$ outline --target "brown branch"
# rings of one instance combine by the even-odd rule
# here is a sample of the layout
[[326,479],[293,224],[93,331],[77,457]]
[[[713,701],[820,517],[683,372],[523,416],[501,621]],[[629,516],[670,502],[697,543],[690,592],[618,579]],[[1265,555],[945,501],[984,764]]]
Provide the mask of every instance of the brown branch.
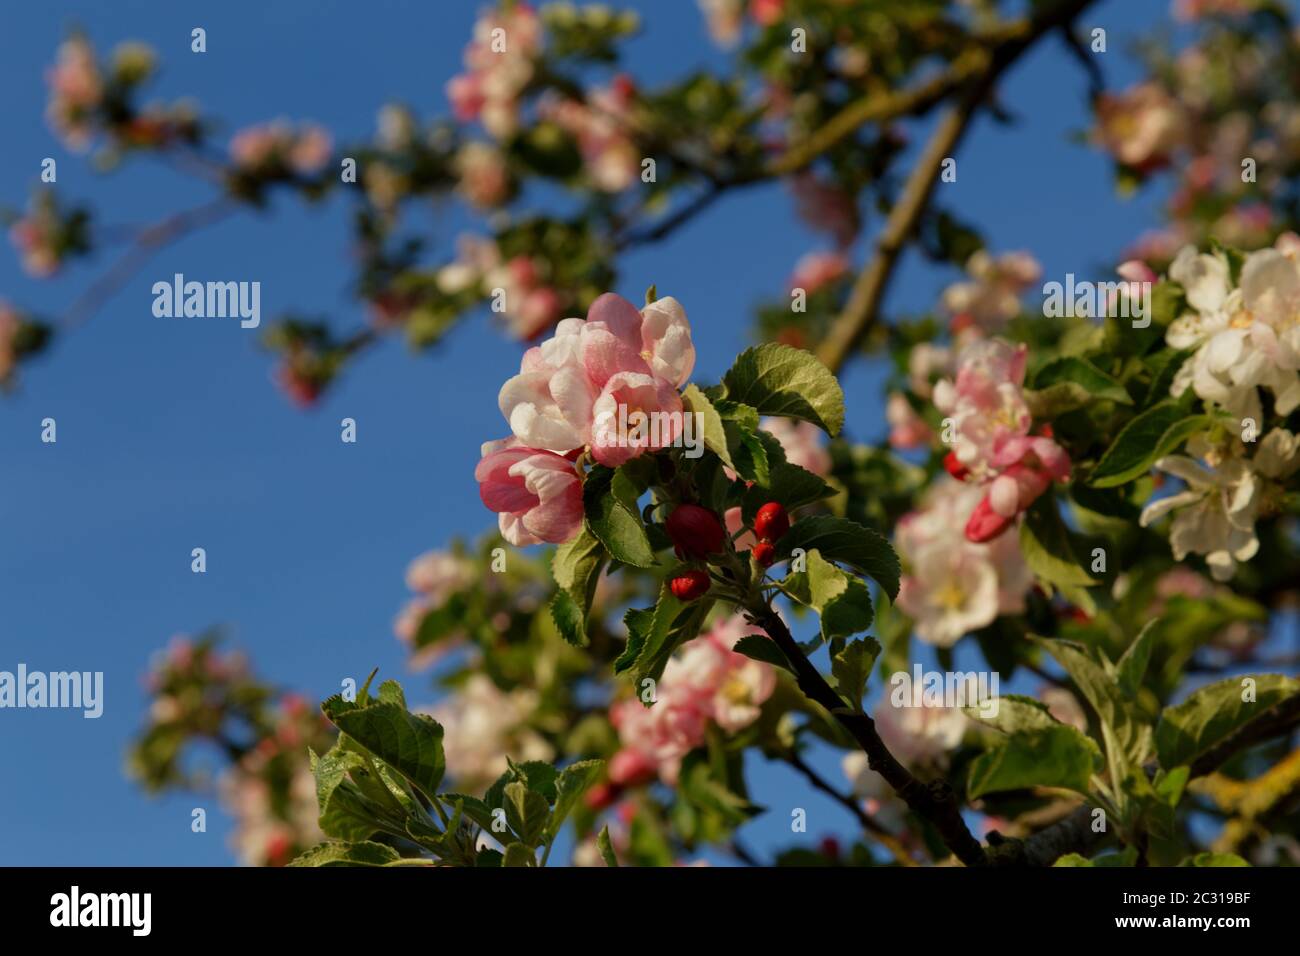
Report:
[[793,668],[800,688],[807,697],[827,710],[849,733],[867,756],[870,768],[880,774],[912,811],[931,823],[949,850],[966,866],[981,866],[986,864],[984,849],[971,833],[962,817],[954,792],[944,780],[924,783],[916,778],[890,752],[879,735],[871,718],[866,713],[850,709],[802,652],[784,622],[769,605],[758,603],[746,609],[753,621],[773,639]]
[[1019,21],[1008,28],[1006,37],[991,50],[979,50],[962,67],[960,82],[945,88],[944,95],[964,88],[964,94],[942,119],[904,187],[876,241],[875,255],[855,282],[847,303],[818,350],[818,357],[831,371],[838,371],[874,323],[889,282],[902,251],[916,229],[926,209],[944,160],[951,156],[992,85],[1037,39],[1053,29],[1065,27],[1093,0],[1068,0],[1028,21]]
[[104,274],[97,279],[71,306],[61,322],[65,326],[70,327],[81,323],[131,279],[162,245],[187,233],[215,222],[231,214],[237,207],[233,200],[225,195],[200,206],[174,214],[159,222],[140,231],[129,250]]
[[873,323],[899,257],[925,210],[944,160],[951,155],[973,116],[984,91],[982,87],[944,115],[903,189],[876,241],[875,255],[854,283],[847,302],[818,349],[818,357],[833,373],[839,370]]

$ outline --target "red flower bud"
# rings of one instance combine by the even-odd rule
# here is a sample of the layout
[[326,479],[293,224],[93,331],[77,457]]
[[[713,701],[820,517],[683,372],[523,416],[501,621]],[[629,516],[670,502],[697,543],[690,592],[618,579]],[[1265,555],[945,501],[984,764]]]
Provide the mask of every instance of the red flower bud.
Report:
[[790,523],[788,515],[783,506],[776,502],[769,502],[758,509],[753,526],[755,534],[758,538],[773,542],[784,536],[790,530]]
[[621,794],[623,788],[610,782],[601,782],[592,787],[584,796],[584,804],[592,811],[599,812],[611,806]]
[[771,565],[775,558],[775,546],[769,541],[765,540],[761,540],[753,548],[751,554],[756,563],[765,568]]
[[700,559],[722,551],[726,537],[725,529],[715,514],[707,509],[696,505],[684,504],[677,507],[667,519],[665,527],[679,558],[688,559]]
[[704,595],[710,588],[711,580],[707,572],[699,569],[691,569],[673,578],[670,583],[671,591],[677,599],[684,602],[692,601]]
[[997,537],[1007,530],[1014,519],[1000,515],[992,507],[987,494],[979,502],[971,514],[965,529],[966,538],[975,543],[985,543]]
[[945,470],[954,478],[958,480],[964,480],[969,473],[969,469],[957,459],[955,452],[951,451],[944,458],[943,463]]

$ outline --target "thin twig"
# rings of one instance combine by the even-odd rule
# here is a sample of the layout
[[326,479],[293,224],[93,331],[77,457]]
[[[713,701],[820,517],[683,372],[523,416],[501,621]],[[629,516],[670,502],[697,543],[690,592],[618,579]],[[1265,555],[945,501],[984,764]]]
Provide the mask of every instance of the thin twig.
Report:
[[224,218],[239,207],[230,197],[223,196],[197,207],[177,213],[140,231],[130,248],[114,265],[77,298],[62,319],[62,326],[71,327],[80,324],[131,279],[162,245],[185,234]]
[[913,867],[918,865],[898,839],[865,811],[858,801],[836,789],[802,759],[797,752],[791,751],[783,755],[783,759],[793,768],[802,774],[814,788],[826,794],[844,807],[858,820],[859,824],[890,852],[897,862],[904,866]]
[[781,650],[793,668],[800,688],[809,699],[823,707],[849,732],[867,756],[870,768],[880,774],[906,804],[917,814],[932,824],[949,850],[967,866],[983,866],[986,862],[984,850],[963,819],[953,791],[944,780],[922,783],[894,757],[878,734],[873,721],[865,712],[851,710],[802,652],[783,620],[771,607],[764,605],[746,608],[753,621],[769,635]]

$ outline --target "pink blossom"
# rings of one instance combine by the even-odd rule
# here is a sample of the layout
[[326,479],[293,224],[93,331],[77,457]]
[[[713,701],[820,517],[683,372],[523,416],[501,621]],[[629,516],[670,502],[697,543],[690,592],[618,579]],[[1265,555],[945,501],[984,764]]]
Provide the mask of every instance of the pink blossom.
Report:
[[967,524],[967,538],[978,543],[988,541],[1004,532],[1017,515],[1029,507],[1055,480],[1065,480],[1069,474],[1069,457],[1049,436],[1029,436],[1032,419],[1023,392],[1027,346],[1013,346],[1000,339],[980,339],[962,351],[955,384],[944,379],[934,388],[934,405],[949,418],[955,446],[952,455],[962,479],[986,486],[986,495],[974,509]]
[[90,143],[93,114],[100,104],[103,94],[103,85],[93,48],[83,37],[75,36],[60,44],[55,65],[47,71],[46,78],[51,93],[46,112],[48,122],[69,148],[83,152]]
[[692,641],[668,663],[657,686],[655,703],[648,707],[633,698],[614,703],[610,716],[622,746],[611,762],[610,774],[612,782],[628,785],[645,780],[652,768],[663,782],[675,785],[682,758],[703,743],[710,722],[732,734],[752,724],[758,718],[761,705],[772,695],[776,680],[771,666],[732,651],[734,644],[746,634],[764,633],[748,625],[738,614],[716,623],[711,630]]
[[633,412],[677,414],[676,428],[680,428],[681,400],[675,388],[688,379],[696,358],[685,313],[675,299],[663,298],[640,310],[621,297],[607,293],[593,302],[586,321],[574,318],[561,320],[552,338],[525,353],[519,374],[502,385],[498,403],[516,437],[525,444],[564,453],[592,444],[597,461],[617,462],[676,438],[674,428],[661,441],[636,444],[622,428]]
[[969,279],[949,286],[942,295],[942,305],[951,316],[954,331],[973,328],[984,334],[995,332],[1020,313],[1020,296],[1041,276],[1041,268],[1032,256],[1024,252],[1010,252],[996,258],[981,250],[971,255],[965,266]]
[[10,230],[10,238],[20,255],[24,271],[36,278],[47,278],[55,274],[60,268],[61,258],[56,242],[57,220],[37,211],[13,224]]
[[576,139],[589,177],[596,188],[605,192],[620,192],[636,181],[640,168],[641,156],[629,134],[636,91],[632,79],[621,74],[607,87],[595,89],[589,94],[586,102],[565,98],[550,98],[541,105],[542,114],[572,134]]
[[1155,284],[1158,280],[1158,275],[1141,259],[1128,259],[1117,267],[1116,272],[1126,282],[1110,294],[1107,309],[1108,315],[1117,315],[1124,299],[1141,300],[1143,284]]
[[[592,455],[600,463],[613,468],[644,452],[669,447],[680,437],[682,405],[680,395],[672,384],[651,374],[635,372],[618,372],[608,379],[593,406]],[[661,416],[661,427],[651,427],[651,416]],[[644,429],[638,425],[638,421],[645,421]]]
[[803,289],[806,294],[811,296],[825,286],[836,281],[847,274],[849,266],[847,257],[839,252],[822,252],[807,253],[797,262],[789,283],[791,289]]
[[934,403],[941,413],[952,419],[954,454],[976,480],[984,480],[996,470],[992,460],[1000,443],[1011,437],[1027,434],[1032,420],[1022,392],[1028,347],[1022,343],[1014,346],[1002,339],[981,339],[964,349],[958,359],[958,369],[955,382],[943,379],[934,387]]
[[891,393],[888,398],[886,408],[886,419],[890,427],[889,442],[892,447],[899,449],[907,449],[928,446],[935,437],[933,431],[903,395],[898,393]]
[[895,544],[905,567],[897,605],[914,620],[918,637],[926,643],[949,647],[968,632],[985,627],[999,615],[1021,613],[1024,609],[1024,594],[1033,581],[1013,536],[1005,536],[986,542],[973,542],[963,531],[987,497],[981,487],[944,478],[937,482],[923,498],[919,509],[904,516],[895,528]]
[[542,542],[560,544],[572,538],[581,528],[583,517],[581,480],[573,463],[567,459],[550,451],[522,446],[508,439],[484,444],[482,458],[474,473],[480,485],[480,496],[488,508],[499,513],[500,530],[505,539],[517,547]]
[[463,145],[455,157],[455,165],[459,180],[458,191],[472,204],[480,208],[491,208],[499,205],[507,198],[511,183],[509,169],[503,153],[494,145],[482,142],[470,142]]
[[286,121],[278,120],[273,122],[246,127],[232,137],[229,147],[230,156],[235,166],[241,171],[252,174],[274,172],[282,168],[301,175],[310,175],[320,171],[329,160],[333,143],[327,131],[317,125],[307,124],[296,129]]
[[508,10],[492,10],[483,14],[475,23],[472,38],[464,53],[465,72],[454,77],[447,83],[447,93],[457,117],[463,121],[479,119],[494,138],[502,139],[512,134],[518,127],[519,97],[533,77],[535,60],[541,49],[542,33],[540,20],[532,7],[525,3],[516,3]]
[[791,187],[796,203],[796,211],[800,219],[811,228],[829,234],[841,249],[851,245],[861,228],[860,216],[854,198],[832,182],[824,181],[808,171],[794,175],[791,181]]
[[1187,119],[1181,105],[1155,82],[1145,82],[1120,93],[1103,93],[1095,105],[1097,124],[1093,132],[1093,139],[1123,165],[1145,172],[1160,168],[1168,163],[1174,150],[1184,143],[1187,135]]
[[749,14],[760,26],[769,26],[779,21],[783,14],[785,0],[750,0]]

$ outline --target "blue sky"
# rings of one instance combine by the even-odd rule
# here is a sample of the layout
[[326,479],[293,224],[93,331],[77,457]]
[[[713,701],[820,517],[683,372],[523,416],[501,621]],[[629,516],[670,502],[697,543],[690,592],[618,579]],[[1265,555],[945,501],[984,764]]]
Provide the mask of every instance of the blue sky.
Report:
[[[271,363],[237,322],[154,318],[150,286],[179,272],[200,280],[259,280],[264,318],[285,309],[328,314],[346,328],[363,320],[348,291],[347,205],[336,200],[309,210],[282,199],[269,214],[243,214],[165,249],[86,324],[57,342],[48,358],[26,369],[19,392],[0,401],[0,607],[0,669],[104,671],[105,715],[91,721],[72,711],[0,711],[0,864],[225,864],[228,822],[210,807],[208,834],[190,833],[189,796],[148,800],[122,773],[124,747],[143,721],[146,699],[140,680],[151,653],[174,635],[224,623],[264,677],[319,699],[372,668],[401,679],[404,659],[390,623],[406,597],[401,572],[415,554],[491,525],[471,478],[480,443],[506,431],[495,404],[498,385],[517,369],[519,351],[482,314],[461,326],[437,351],[415,357],[394,340],[367,355],[314,413],[293,410],[270,381]],[[401,99],[426,116],[445,114],[444,81],[458,69],[477,3],[229,2],[192,14],[176,3],[124,1],[15,5],[0,33],[0,204],[23,205],[46,156],[58,158],[60,195],[90,201],[103,224],[138,224],[204,201],[207,188],[146,160],[104,177],[59,146],[44,124],[44,72],[67,28],[81,25],[101,49],[132,37],[153,44],[162,59],[158,98],[193,97],[232,128],[280,116],[322,121],[342,140],[368,135],[380,104]],[[980,120],[963,145],[957,183],[943,185],[941,198],[984,229],[993,250],[1025,248],[1039,257],[1048,276],[1089,272],[1155,222],[1152,198],[1117,200],[1104,158],[1067,140],[1086,124],[1084,75],[1058,42],[1034,50],[1003,82],[1003,102],[1020,120],[1010,127]],[[797,257],[822,242],[794,222],[788,192],[776,186],[730,198],[669,241],[625,258],[621,292],[633,298],[651,284],[683,301],[694,325],[701,380],[717,378],[748,340],[751,305],[778,292]],[[649,84],[718,62],[694,2],[641,3],[647,29],[630,45],[630,69]],[[758,757],[751,776],[755,793],[775,811],[745,828],[745,841],[761,851],[789,842],[787,804],[809,808],[811,834],[847,830],[848,814]],[[110,252],[43,284],[26,278],[9,248],[0,257],[0,297],[55,316],[113,259]],[[1109,1],[1087,19],[1111,32],[1102,65],[1112,86],[1134,77],[1124,40],[1165,12],[1165,0]],[[846,374],[850,429],[861,438],[883,433],[879,370],[859,364]],[[952,276],[909,256],[891,289],[892,308],[925,310]],[[427,211],[428,232],[447,243],[462,221],[454,209]],[[339,419],[358,421],[359,442],[339,442]],[[207,548],[208,574],[189,572],[193,547]],[[192,27],[207,29],[208,53],[189,52]],[[40,442],[40,421],[57,419],[58,443]],[[834,757],[821,753],[816,763],[838,780]]]

